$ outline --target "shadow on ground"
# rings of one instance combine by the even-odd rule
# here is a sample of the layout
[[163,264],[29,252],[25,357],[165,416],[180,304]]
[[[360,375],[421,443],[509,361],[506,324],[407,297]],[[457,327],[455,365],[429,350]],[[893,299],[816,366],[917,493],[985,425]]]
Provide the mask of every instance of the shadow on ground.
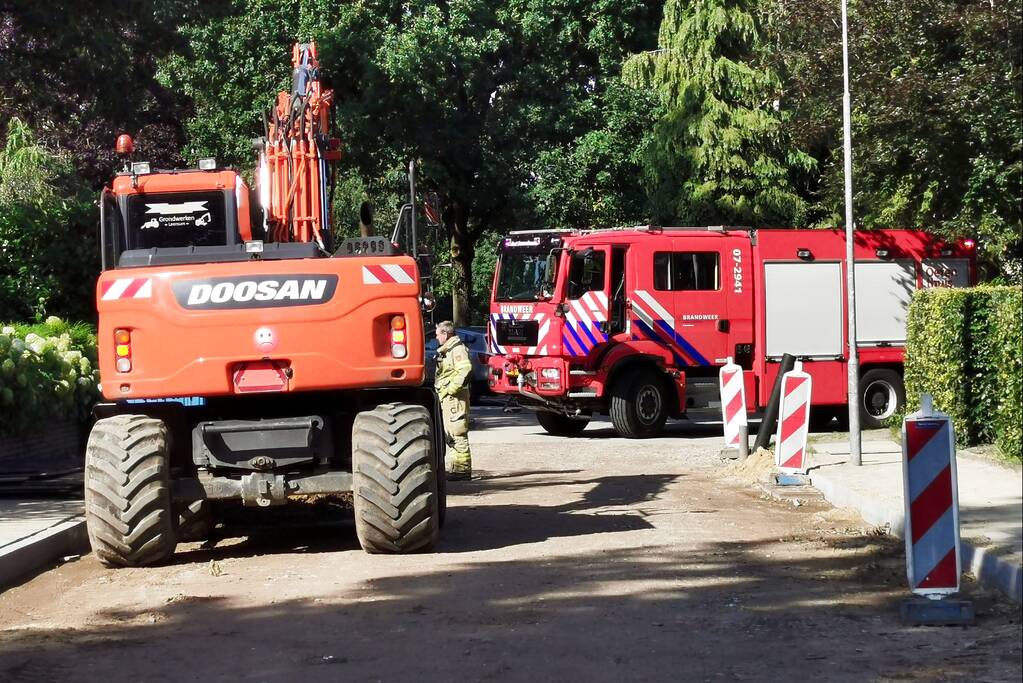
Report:
[[[448,521],[436,550],[443,553],[462,553],[505,548],[559,538],[653,528],[641,510],[629,507],[654,500],[671,484],[686,475],[631,475],[581,478],[579,469],[537,472],[508,472],[469,481],[449,484],[452,492],[460,495],[463,503],[450,509]],[[191,545],[171,558],[170,563],[179,564],[274,554],[331,552],[359,549],[351,509],[323,505],[309,506],[293,505],[286,509],[263,510],[238,508],[229,511],[227,522],[216,531],[213,541],[199,546]],[[471,505],[471,494],[527,490],[568,485],[586,488],[569,503],[553,506],[517,504]]]
[[849,553],[775,562],[768,551],[775,539],[736,543],[709,543],[682,557],[673,547],[621,548],[605,552],[511,561],[483,561],[402,575],[390,575],[384,557],[379,577],[352,591],[325,590],[320,597],[241,607],[216,597],[182,596],[154,609],[108,611],[101,616],[113,624],[80,629],[26,630],[0,634],[0,679],[10,682],[46,680],[237,680],[492,680],[774,680],[793,673],[807,680],[1007,680],[1019,670],[1018,622],[982,599],[978,603],[980,618],[1006,645],[978,648],[976,635],[953,629],[906,629],[895,621],[901,592],[892,582],[893,541],[878,536],[843,539]]

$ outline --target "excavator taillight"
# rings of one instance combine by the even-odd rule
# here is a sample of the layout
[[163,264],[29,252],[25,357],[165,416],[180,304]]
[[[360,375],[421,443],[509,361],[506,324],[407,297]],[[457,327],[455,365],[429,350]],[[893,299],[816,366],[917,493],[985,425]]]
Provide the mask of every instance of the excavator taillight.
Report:
[[118,372],[126,373],[131,371],[132,367],[131,358],[131,344],[130,331],[125,329],[117,329],[114,334],[115,338],[116,368]]
[[391,333],[391,352],[393,358],[405,358],[407,355],[406,334],[405,330],[406,326],[406,322],[404,316],[393,316],[390,323]]

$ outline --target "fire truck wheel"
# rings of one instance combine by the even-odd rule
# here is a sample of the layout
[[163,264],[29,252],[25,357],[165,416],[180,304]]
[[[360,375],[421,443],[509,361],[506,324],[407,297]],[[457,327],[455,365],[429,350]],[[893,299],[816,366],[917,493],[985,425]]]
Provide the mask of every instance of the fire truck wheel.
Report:
[[615,431],[620,435],[627,438],[643,438],[657,435],[662,429],[667,417],[667,405],[665,383],[661,374],[651,370],[642,370],[622,377],[616,382],[611,391],[610,414]]
[[356,532],[363,550],[370,553],[409,553],[429,550],[439,535],[440,509],[438,473],[433,451],[432,422],[429,411],[422,406],[395,403],[381,405],[372,410],[358,413],[353,423],[353,492]]
[[577,436],[583,432],[590,420],[590,415],[579,418],[573,418],[557,413],[549,411],[537,411],[536,414],[538,422],[547,433],[558,436]]
[[905,404],[905,390],[902,377],[895,371],[888,369],[873,369],[865,372],[860,380],[860,386],[861,428],[879,428],[884,426],[886,419],[900,411]]
[[169,434],[164,422],[142,415],[121,415],[97,421],[90,434],[86,451],[85,492],[86,521],[91,546],[102,563],[107,566],[142,566],[156,564],[166,559],[173,553],[176,542],[173,526],[168,462]]
[[216,523],[211,501],[204,499],[192,501],[184,501],[175,504],[177,541],[182,542],[200,542],[208,540],[211,536]]

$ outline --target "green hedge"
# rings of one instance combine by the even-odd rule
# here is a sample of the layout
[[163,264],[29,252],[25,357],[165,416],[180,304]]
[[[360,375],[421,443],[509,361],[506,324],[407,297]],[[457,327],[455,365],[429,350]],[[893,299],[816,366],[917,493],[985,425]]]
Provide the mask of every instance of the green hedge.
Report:
[[917,410],[920,392],[932,393],[936,408],[952,416],[960,446],[995,442],[1004,455],[1020,461],[1023,448],[1023,291],[1013,287],[984,286],[968,289],[927,289],[916,292],[910,307],[907,325],[907,349],[905,371],[908,412]]
[[15,435],[42,429],[49,421],[69,419],[87,420],[99,395],[98,388],[99,376],[95,333],[88,324],[69,324],[56,317],[49,317],[45,323],[33,325],[12,324],[0,328],[0,435]]

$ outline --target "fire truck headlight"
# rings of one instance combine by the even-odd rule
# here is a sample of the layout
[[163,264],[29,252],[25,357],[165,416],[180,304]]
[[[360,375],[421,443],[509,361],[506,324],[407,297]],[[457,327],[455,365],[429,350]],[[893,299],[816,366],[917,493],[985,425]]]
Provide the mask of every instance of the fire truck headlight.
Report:
[[560,369],[556,368],[545,368],[541,370],[541,378],[549,380],[560,380]]

